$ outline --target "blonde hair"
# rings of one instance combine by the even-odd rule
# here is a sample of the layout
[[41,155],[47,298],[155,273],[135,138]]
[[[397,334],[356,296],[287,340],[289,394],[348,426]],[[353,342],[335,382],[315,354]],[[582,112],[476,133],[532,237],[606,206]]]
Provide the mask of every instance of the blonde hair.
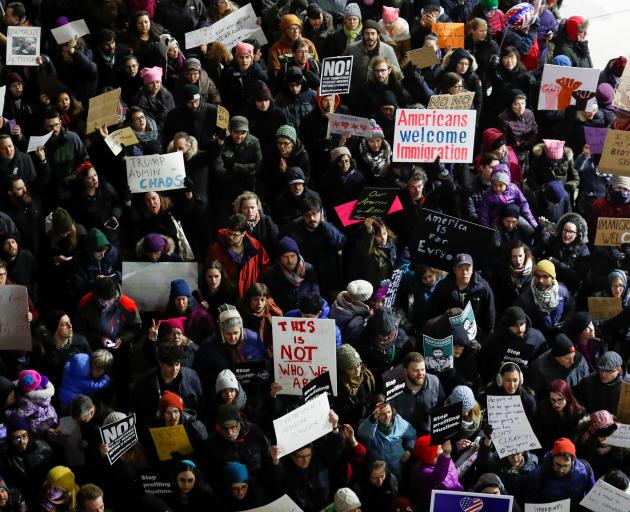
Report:
[[252,200],[256,201],[256,203],[259,213],[262,214],[263,212],[262,205],[261,201],[259,197],[256,193],[249,191],[245,191],[239,195],[234,201],[233,206],[234,213],[241,213],[240,209],[243,201]]
[[488,24],[487,24],[486,20],[476,17],[478,18],[473,18],[469,20],[466,26],[466,34],[469,34],[478,29],[482,27],[488,28]]
[[91,354],[90,360],[92,368],[107,370],[112,366],[114,358],[112,354],[108,351],[104,349],[98,349]]

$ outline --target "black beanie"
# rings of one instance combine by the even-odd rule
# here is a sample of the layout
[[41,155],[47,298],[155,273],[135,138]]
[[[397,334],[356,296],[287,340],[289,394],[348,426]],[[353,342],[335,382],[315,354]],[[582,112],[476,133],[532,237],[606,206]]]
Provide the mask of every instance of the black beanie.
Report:
[[553,342],[551,348],[552,355],[555,357],[562,357],[574,352],[575,352],[575,347],[571,340],[563,333],[559,333],[556,337]]
[[66,313],[60,310],[53,310],[46,316],[45,326],[48,332],[51,336],[55,334],[60,320]]
[[517,306],[513,306],[506,310],[503,316],[503,321],[506,326],[511,326],[526,322],[527,317],[523,309]]
[[514,203],[510,203],[503,206],[500,211],[500,216],[501,220],[508,218],[519,218],[520,214],[520,207]]
[[587,328],[592,321],[590,313],[586,311],[580,311],[572,316],[566,325],[566,331],[569,338],[573,340],[576,340],[579,334]]

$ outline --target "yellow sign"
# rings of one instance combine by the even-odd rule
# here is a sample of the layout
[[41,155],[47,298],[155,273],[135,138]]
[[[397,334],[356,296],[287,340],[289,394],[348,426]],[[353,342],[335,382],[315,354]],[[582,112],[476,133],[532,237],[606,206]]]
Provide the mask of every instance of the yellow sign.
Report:
[[439,48],[464,48],[465,23],[432,23],[432,32],[438,36],[438,44]]
[[465,92],[452,95],[450,94],[432,95],[426,108],[433,109],[458,109],[469,110],[472,104],[475,92]]
[[588,297],[588,309],[593,320],[606,320],[615,316],[622,311],[621,298],[607,297]]
[[223,129],[227,129],[229,122],[230,115],[227,109],[219,105],[217,108],[217,114],[216,127]]
[[160,461],[165,461],[172,460],[175,452],[182,455],[187,455],[193,452],[193,448],[183,425],[182,424],[172,427],[164,427],[150,428],[150,433],[152,438]]
[[630,132],[619,130],[614,130],[610,129],[607,134],[604,145],[598,170],[610,172],[617,175],[621,175],[630,176]]

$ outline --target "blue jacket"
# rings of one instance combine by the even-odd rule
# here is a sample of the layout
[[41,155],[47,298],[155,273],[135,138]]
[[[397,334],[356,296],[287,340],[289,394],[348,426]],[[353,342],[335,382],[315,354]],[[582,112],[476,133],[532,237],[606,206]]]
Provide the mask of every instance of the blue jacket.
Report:
[[[321,301],[322,306],[321,313],[318,318],[325,319],[329,318],[330,311],[330,307],[327,301],[322,298]],[[341,347],[342,343],[341,331],[337,325],[335,325],[336,343],[336,348]],[[292,309],[284,314],[285,317],[300,317],[300,313],[299,309]]]
[[85,353],[79,353],[72,356],[70,360],[65,363],[62,378],[62,383],[59,392],[59,399],[61,403],[65,405],[70,404],[75,397],[80,394],[90,396],[106,388],[110,382],[110,376],[104,375],[99,379],[93,379],[91,375],[90,355]]

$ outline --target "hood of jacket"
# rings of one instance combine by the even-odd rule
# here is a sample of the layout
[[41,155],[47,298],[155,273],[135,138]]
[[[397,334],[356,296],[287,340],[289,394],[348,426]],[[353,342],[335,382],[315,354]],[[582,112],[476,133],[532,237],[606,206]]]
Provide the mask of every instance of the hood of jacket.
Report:
[[89,377],[91,371],[90,360],[90,356],[85,353],[79,353],[73,355],[70,360],[66,364],[65,366],[68,370],[71,377],[78,379],[84,379]]
[[580,215],[576,213],[567,213],[560,218],[556,224],[555,230],[555,234],[557,237],[561,237],[564,226],[568,221],[576,225],[577,233],[575,244],[584,244],[588,243],[588,226],[586,220]]
[[51,400],[55,393],[55,388],[53,384],[49,381],[44,389],[40,389],[29,392],[22,395],[22,399],[26,399],[37,402],[41,402]]
[[474,56],[464,48],[457,48],[444,56],[441,66],[445,72],[454,72],[457,63],[463,58],[469,60],[470,65],[463,77],[466,78],[478,69],[478,65]]

